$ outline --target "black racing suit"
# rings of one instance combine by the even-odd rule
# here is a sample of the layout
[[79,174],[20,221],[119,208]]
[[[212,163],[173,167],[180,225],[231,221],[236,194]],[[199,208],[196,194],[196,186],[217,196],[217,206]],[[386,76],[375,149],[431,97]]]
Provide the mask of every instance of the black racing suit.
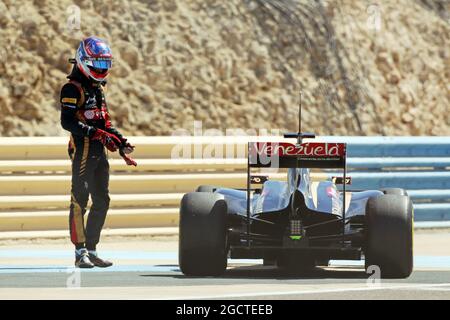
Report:
[[[94,250],[99,240],[109,206],[110,201],[108,188],[109,182],[109,165],[105,148],[100,141],[91,139],[97,128],[114,134],[122,141],[126,141],[118,131],[111,126],[102,85],[94,83],[88,79],[74,66],[72,73],[68,76],[69,82],[62,87],[60,99],[61,105],[61,124],[63,128],[71,133],[69,145],[69,155],[72,161],[72,179],[70,212],[69,221],[71,240],[77,248],[86,246],[88,250]],[[86,225],[83,222],[90,193],[92,202]]]

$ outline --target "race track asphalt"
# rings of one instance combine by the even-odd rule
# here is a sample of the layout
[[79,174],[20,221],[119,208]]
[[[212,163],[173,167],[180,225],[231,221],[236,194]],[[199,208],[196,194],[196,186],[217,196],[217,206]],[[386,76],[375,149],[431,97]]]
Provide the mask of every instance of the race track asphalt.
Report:
[[183,276],[177,265],[176,239],[150,240],[111,240],[103,245],[103,256],[115,261],[114,267],[103,269],[81,270],[71,267],[73,255],[67,243],[45,244],[0,245],[0,299],[204,299],[282,299],[286,300],[299,299],[450,299],[450,274],[449,233],[439,233],[434,235],[416,234],[415,272],[407,279],[397,280],[370,280],[365,272],[361,262],[349,261],[332,261],[331,266],[326,268],[318,268],[306,274],[292,275],[285,275],[275,268],[262,266],[261,260],[230,260],[227,272],[221,277],[200,278]]

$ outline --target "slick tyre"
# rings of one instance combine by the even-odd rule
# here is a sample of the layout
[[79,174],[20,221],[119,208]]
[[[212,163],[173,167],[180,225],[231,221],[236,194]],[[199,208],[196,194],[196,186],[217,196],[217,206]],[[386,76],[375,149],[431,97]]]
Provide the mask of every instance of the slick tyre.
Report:
[[193,192],[184,195],[181,201],[180,212],[179,235],[179,263],[181,271],[186,275],[191,276],[219,276],[225,272],[227,265],[227,256],[228,252],[227,243],[227,205],[222,195],[203,192]]
[[217,186],[205,185],[201,185],[197,187],[196,192],[207,192],[211,193],[215,191],[215,190],[219,188]]
[[389,188],[381,190],[384,194],[389,195],[395,195],[408,196],[406,190],[399,188]]
[[413,210],[412,203],[409,197],[400,195],[390,194],[386,194],[378,197],[370,198],[367,203],[366,214],[366,221],[367,233],[365,253],[365,261],[367,272],[373,272],[372,265],[379,267],[380,275],[383,278],[406,278],[412,273],[413,267]]

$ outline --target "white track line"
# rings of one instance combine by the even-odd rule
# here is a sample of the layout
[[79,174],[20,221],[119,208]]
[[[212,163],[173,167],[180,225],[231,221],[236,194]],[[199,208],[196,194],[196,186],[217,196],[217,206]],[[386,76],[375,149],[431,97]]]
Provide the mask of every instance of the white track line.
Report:
[[192,300],[217,299],[236,298],[251,297],[272,296],[295,295],[300,295],[324,293],[331,293],[363,291],[388,290],[397,289],[422,289],[450,286],[450,283],[441,283],[439,284],[427,284],[393,285],[379,285],[367,285],[363,287],[357,287],[334,289],[303,290],[291,291],[277,291],[271,292],[235,293],[219,295],[199,296],[166,297],[168,298],[157,299],[160,300]]
[[426,288],[418,288],[419,290],[428,291],[449,291],[450,293],[450,288],[437,288],[430,287]]

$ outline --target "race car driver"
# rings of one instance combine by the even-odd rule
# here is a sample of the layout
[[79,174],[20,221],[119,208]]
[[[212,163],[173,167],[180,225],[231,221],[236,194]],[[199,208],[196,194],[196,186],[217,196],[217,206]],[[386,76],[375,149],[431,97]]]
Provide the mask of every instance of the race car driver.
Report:
[[[128,165],[136,166],[136,162],[127,155],[135,149],[111,123],[105,98],[104,89],[113,58],[110,47],[104,40],[94,37],[89,37],[80,42],[75,59],[69,59],[74,65],[71,74],[67,77],[69,81],[62,87],[60,96],[61,108],[61,124],[64,129],[70,132],[69,152],[72,162],[72,178],[69,223],[71,240],[75,247],[75,266],[81,268],[108,267],[113,264],[99,257],[96,250],[109,206],[110,200],[108,187],[109,183],[109,164],[105,148],[111,152],[118,151]],[[84,220],[89,194],[91,195],[92,205],[85,225]]]

